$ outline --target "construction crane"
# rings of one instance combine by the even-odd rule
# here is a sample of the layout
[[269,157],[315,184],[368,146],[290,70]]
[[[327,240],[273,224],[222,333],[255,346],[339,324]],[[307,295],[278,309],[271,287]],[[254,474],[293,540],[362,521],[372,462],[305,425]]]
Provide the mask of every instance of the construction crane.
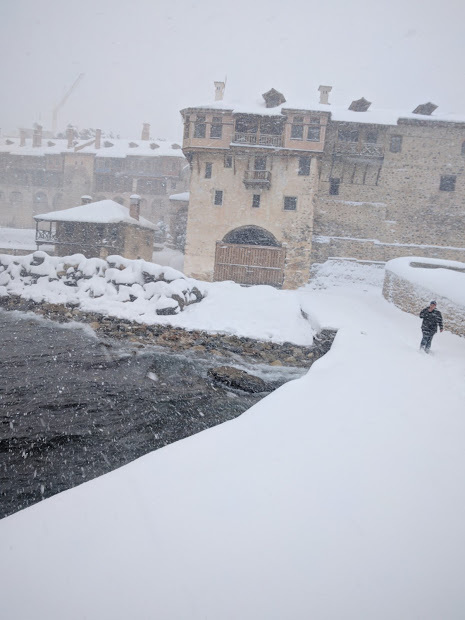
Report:
[[84,76],[84,73],[80,73],[72,85],[61,100],[55,107],[53,110],[52,121],[52,133],[54,137],[56,135],[57,125],[57,121],[58,111],[61,109]]

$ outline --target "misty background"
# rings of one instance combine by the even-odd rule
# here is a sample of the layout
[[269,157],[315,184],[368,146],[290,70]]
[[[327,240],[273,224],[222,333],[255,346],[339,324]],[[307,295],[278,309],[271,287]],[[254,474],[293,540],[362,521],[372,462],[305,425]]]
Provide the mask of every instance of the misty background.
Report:
[[438,113],[462,113],[465,109],[465,82],[461,69],[464,51],[463,23],[465,4],[459,0],[447,0],[443,2],[403,0],[373,2],[363,1],[270,0],[264,1],[237,0],[233,2],[174,0],[133,0],[129,2],[86,0],[72,3],[55,0],[2,0],[0,4],[0,33],[2,101],[1,128],[3,136],[38,122],[50,129],[53,110],[81,72],[85,75],[58,115],[58,131],[62,131],[69,122],[79,128],[96,127],[128,137],[139,138],[142,122],[151,123],[151,136],[182,140],[181,108],[213,101],[213,81],[227,79],[225,101],[255,101],[271,86],[283,92],[288,100],[318,102],[318,84],[333,85],[330,102],[344,107],[362,96],[373,102],[373,107],[412,111],[418,104],[432,101],[439,106]]

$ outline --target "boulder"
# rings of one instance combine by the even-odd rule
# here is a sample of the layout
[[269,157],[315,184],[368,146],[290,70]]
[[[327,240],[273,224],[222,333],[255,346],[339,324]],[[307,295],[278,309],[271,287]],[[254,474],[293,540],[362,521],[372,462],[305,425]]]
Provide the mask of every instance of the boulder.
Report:
[[262,379],[237,368],[228,366],[220,366],[218,367],[210,368],[207,373],[212,379],[233,388],[252,393],[258,393],[268,391],[270,391],[270,386]]

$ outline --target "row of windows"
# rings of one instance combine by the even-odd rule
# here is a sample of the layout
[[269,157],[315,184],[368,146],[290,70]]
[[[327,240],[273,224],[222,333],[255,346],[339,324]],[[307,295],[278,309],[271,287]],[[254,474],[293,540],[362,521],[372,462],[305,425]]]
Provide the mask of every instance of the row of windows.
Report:
[[[298,175],[303,176],[310,176],[311,156],[301,156],[299,158]],[[267,171],[267,156],[256,156],[254,159],[254,171]],[[212,178],[213,170],[213,162],[205,162],[205,169],[204,178]],[[233,163],[232,156],[224,156],[224,168],[232,168]]]
[[[439,191],[447,191],[451,192],[455,191],[456,181],[456,175],[442,175],[440,178]],[[330,185],[329,190],[329,195],[339,195],[339,192],[341,180],[340,178],[330,178],[329,181]]]
[[[283,200],[283,210],[295,211],[297,208],[297,197],[293,196],[285,196]],[[214,192],[213,199],[214,205],[219,206],[223,206],[224,194],[223,190],[215,190]],[[253,194],[252,199],[252,208],[259,208],[261,200],[261,194]]]

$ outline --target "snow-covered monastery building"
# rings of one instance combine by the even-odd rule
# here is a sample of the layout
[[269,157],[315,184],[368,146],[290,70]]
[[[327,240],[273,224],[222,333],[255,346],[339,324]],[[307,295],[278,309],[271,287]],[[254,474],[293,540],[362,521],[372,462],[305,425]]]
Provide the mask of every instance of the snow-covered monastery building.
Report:
[[430,103],[419,105],[411,114],[371,109],[371,103],[362,98],[351,103],[349,109],[337,109],[329,104],[330,86],[320,86],[320,102],[313,105],[286,101],[284,95],[273,89],[263,95],[263,102],[248,106],[228,105],[223,99],[224,83],[216,82],[216,101],[209,104],[186,108],[181,111],[184,124],[183,150],[191,166],[191,178],[185,266],[186,274],[209,280],[231,279],[246,284],[265,283],[292,289],[308,281],[311,264],[332,257],[344,257],[372,261],[385,261],[400,256],[413,255],[465,261],[464,225],[465,221],[465,119],[433,115],[436,106]]
[[36,126],[31,139],[27,137],[26,131],[21,130],[19,137],[2,137],[0,144],[0,226],[19,228],[29,228],[33,226],[35,215],[48,210],[62,210],[79,204],[81,195],[91,194],[95,200],[111,199],[129,208],[131,193],[141,195],[141,214],[155,224],[161,221],[170,222],[170,194],[187,191],[189,183],[189,169],[179,144],[167,141],[150,139],[150,124],[144,123],[140,140],[105,138],[100,130],[95,130],[95,136],[88,140],[76,139],[73,128],[68,128],[66,138],[46,138],[41,126]]

